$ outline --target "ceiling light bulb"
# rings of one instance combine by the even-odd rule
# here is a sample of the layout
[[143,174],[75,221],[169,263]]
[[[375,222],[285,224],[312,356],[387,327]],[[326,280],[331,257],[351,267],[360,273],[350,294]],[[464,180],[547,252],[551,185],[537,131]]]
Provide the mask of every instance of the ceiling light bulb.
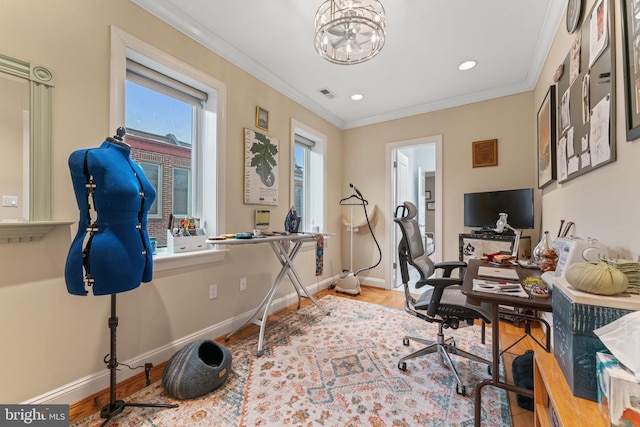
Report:
[[361,94],[354,94],[351,96],[351,100],[356,101],[362,100],[365,97]]
[[459,70],[464,71],[469,70],[473,68],[477,65],[477,62],[474,60],[467,60],[469,61],[462,62],[458,67]]

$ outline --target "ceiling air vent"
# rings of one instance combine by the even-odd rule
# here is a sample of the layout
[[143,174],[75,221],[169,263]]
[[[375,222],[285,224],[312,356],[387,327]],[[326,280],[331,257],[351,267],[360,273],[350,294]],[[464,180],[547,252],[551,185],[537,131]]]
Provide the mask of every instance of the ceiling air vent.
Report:
[[319,92],[329,99],[332,99],[336,97],[336,95],[326,88],[323,88],[319,90]]

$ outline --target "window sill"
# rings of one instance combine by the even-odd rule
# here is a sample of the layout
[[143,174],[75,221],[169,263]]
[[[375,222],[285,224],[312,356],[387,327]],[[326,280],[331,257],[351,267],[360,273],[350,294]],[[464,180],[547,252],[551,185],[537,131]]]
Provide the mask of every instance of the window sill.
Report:
[[228,250],[223,250],[215,248],[196,251],[177,253],[169,253],[166,248],[160,248],[154,256],[154,272],[162,271],[186,267],[223,261]]

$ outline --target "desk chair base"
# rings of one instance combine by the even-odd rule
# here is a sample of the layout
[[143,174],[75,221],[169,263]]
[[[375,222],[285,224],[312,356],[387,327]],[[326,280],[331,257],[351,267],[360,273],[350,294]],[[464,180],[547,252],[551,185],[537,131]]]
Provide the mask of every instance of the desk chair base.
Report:
[[400,359],[398,363],[398,368],[403,371],[406,371],[406,361],[421,356],[437,352],[440,357],[441,363],[448,367],[453,373],[456,379],[456,392],[462,396],[466,396],[466,388],[461,379],[449,354],[457,355],[479,363],[487,364],[489,374],[491,374],[491,361],[480,357],[463,350],[456,347],[455,341],[453,337],[445,338],[441,327],[437,336],[437,341],[430,340],[418,337],[406,336],[403,339],[403,345],[408,346],[411,340],[427,345],[427,346]]

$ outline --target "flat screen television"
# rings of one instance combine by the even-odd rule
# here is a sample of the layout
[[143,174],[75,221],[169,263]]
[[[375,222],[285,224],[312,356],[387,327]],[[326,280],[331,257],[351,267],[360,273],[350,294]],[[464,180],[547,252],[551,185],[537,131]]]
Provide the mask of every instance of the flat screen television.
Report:
[[464,194],[464,227],[491,229],[495,228],[500,213],[508,213],[507,221],[510,226],[516,229],[534,229],[533,188],[471,193]]

